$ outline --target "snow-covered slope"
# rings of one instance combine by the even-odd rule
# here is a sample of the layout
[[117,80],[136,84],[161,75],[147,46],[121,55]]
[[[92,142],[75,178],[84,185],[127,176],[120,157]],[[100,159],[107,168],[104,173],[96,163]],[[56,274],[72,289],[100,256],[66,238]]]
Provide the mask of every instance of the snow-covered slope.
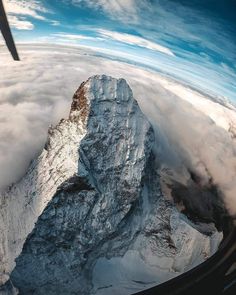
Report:
[[54,195],[58,187],[77,172],[78,168],[78,154],[77,150],[80,142],[85,134],[85,127],[80,123],[74,123],[70,121],[61,121],[56,128],[49,130],[49,138],[44,150],[38,158],[32,161],[27,173],[23,179],[17,183],[13,185],[5,192],[0,197],[0,208],[1,212],[0,217],[0,283],[4,283],[8,278],[10,273],[14,266],[14,259],[20,254],[24,242],[27,236],[32,230],[36,221]]
[[194,224],[178,211],[172,202],[166,198],[161,190],[160,181],[156,165],[157,160],[153,153],[154,133],[150,124],[139,108],[126,81],[122,79],[115,79],[104,75],[92,77],[82,84],[74,95],[69,119],[63,120],[54,128],[50,128],[46,145],[40,156],[33,161],[25,177],[18,183],[12,186],[1,198],[0,242],[1,276],[2,284],[6,281],[14,266],[14,259],[18,257],[11,279],[15,286],[24,294],[110,294],[128,294],[161,282],[177,275],[203,261],[215,252],[222,237],[215,229],[213,225],[208,226],[208,236],[200,233]]

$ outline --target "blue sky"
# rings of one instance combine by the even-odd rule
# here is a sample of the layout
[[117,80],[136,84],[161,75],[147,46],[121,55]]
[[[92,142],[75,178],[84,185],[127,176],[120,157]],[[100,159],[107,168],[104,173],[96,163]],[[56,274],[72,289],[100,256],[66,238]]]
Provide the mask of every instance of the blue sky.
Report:
[[234,0],[143,0],[27,0],[4,0],[6,8],[16,41],[21,42],[61,43],[72,46],[81,46],[95,49],[99,54],[132,63],[138,64],[167,74],[220,96],[225,96],[236,102],[236,4]]

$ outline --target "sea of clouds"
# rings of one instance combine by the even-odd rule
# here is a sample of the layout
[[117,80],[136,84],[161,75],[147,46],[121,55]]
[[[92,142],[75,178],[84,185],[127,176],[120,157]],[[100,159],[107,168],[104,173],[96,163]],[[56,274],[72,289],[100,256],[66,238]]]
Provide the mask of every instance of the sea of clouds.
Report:
[[[73,94],[82,81],[95,74],[105,74],[125,78],[130,85],[142,109],[153,125],[156,133],[156,142],[155,149],[161,164],[171,167],[179,178],[189,177],[187,170],[194,171],[201,179],[204,184],[213,181],[224,192],[226,204],[232,214],[236,214],[236,147],[235,140],[227,130],[223,128],[212,119],[212,110],[208,117],[206,110],[201,111],[181,96],[182,92],[174,93],[164,87],[159,74],[128,64],[96,56],[94,52],[67,47],[43,45],[21,45],[19,49],[21,62],[13,62],[5,48],[0,48],[1,73],[0,80],[0,186],[2,190],[12,183],[18,181],[25,173],[30,162],[43,148],[47,135],[47,130],[50,124],[55,124],[62,118],[67,118]],[[186,95],[192,95],[191,89]],[[197,99],[197,94],[192,99]],[[236,120],[231,123],[236,125]]]

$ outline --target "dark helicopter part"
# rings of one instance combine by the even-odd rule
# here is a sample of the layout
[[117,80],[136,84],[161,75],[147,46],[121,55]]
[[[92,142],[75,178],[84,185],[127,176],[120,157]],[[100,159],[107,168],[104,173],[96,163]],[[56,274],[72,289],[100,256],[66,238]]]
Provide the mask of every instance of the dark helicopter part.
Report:
[[20,60],[18,55],[17,51],[12,34],[10,28],[5,11],[2,0],[0,0],[0,29],[5,40],[7,46],[13,58],[13,59],[18,61]]

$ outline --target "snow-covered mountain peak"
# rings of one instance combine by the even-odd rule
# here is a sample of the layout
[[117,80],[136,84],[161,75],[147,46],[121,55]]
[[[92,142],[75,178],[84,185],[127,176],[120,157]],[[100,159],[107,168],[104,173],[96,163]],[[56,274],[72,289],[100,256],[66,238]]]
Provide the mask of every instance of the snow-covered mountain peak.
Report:
[[92,101],[96,100],[97,102],[106,101],[120,103],[120,102],[129,101],[133,100],[133,95],[131,89],[124,78],[117,79],[110,76],[102,75],[96,75],[91,77],[85,82],[84,86],[87,91],[88,91],[89,95],[89,100]]
[[[13,284],[24,294],[76,294],[111,294],[119,290],[119,295],[161,282],[178,274],[204,260],[215,251],[222,235],[215,230],[214,225],[210,226],[211,236],[206,236],[196,230],[191,222],[178,211],[175,206],[164,198],[152,148],[154,143],[154,131],[148,120],[141,111],[126,81],[102,75],[92,77],[82,84],[74,95],[69,118],[61,120],[58,125],[49,129],[48,138],[45,147],[39,157],[33,161],[25,177],[18,183],[14,185],[0,197],[0,258],[3,257],[0,266],[0,284],[7,280],[10,273]],[[139,281],[145,282],[140,286]]]
[[[33,160],[26,174],[18,183],[14,184],[5,192],[1,195],[0,202],[1,207],[0,222],[0,257],[3,258],[0,265],[0,283],[5,281],[14,266],[14,259],[20,254],[24,241],[33,228],[35,223],[57,191],[62,189],[66,190],[75,184],[76,180],[80,182],[82,178],[96,186],[100,191],[104,191],[104,200],[111,204],[116,199],[115,195],[118,194],[118,190],[122,191],[119,183],[126,182],[127,189],[132,188],[134,192],[127,204],[126,211],[130,209],[130,204],[139,193],[135,191],[141,180],[146,161],[145,154],[150,152],[152,139],[149,135],[151,126],[142,113],[132,95],[132,91],[123,79],[117,80],[113,78],[104,76],[95,76],[80,85],[73,98],[69,119],[63,119],[54,127],[49,128],[47,141],[43,150],[37,159]],[[131,171],[131,166],[138,161],[136,170]],[[124,166],[124,178],[119,175]],[[110,191],[110,195],[105,191],[106,189]]]
[[[133,97],[132,90],[124,79],[116,79],[109,76],[103,75],[96,75],[91,77],[85,82],[83,82],[75,93],[73,99],[70,114],[70,120],[81,120],[85,123],[89,114],[91,109],[93,114],[97,111],[96,105],[103,103],[105,108],[107,108],[102,111],[107,111],[105,110],[110,107],[115,108],[117,104],[123,103],[133,102]],[[99,111],[103,110],[99,107]]]

